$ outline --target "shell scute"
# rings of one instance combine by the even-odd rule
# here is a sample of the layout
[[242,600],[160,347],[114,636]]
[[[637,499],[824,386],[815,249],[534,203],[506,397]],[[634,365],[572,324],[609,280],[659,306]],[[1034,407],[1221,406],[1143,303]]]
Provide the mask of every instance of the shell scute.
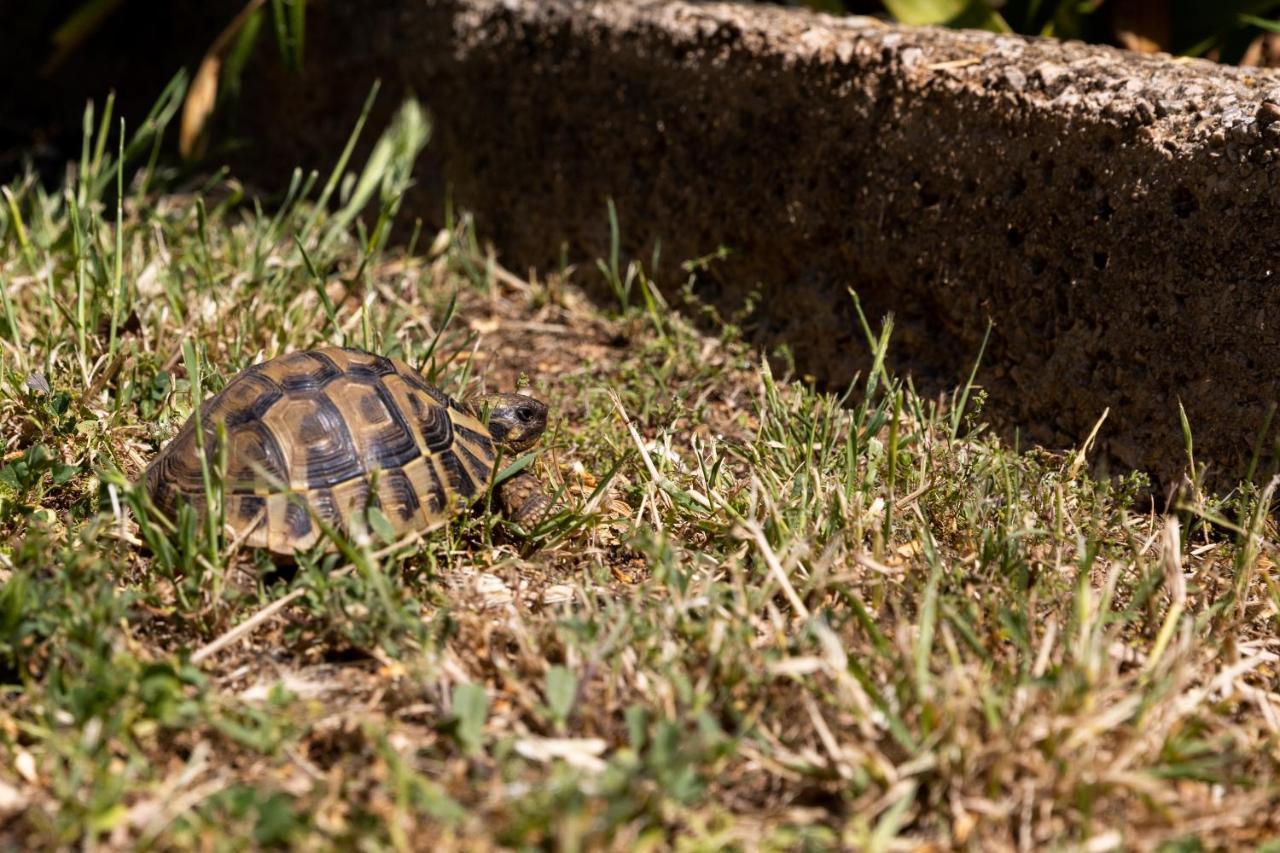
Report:
[[247,525],[256,523],[266,517],[267,507],[267,497],[247,494],[239,496],[235,502],[234,511],[240,522]]
[[295,541],[308,541],[314,534],[312,518],[306,507],[300,501],[288,501],[285,510],[285,523],[288,536]]
[[443,485],[432,458],[423,457],[404,467],[403,472],[419,503],[424,525],[429,525],[443,518],[446,510],[448,501]]
[[231,429],[245,423],[260,419],[283,396],[284,390],[276,383],[264,376],[250,374],[232,382],[210,402],[217,404],[201,411],[202,420],[211,424],[221,420]]
[[470,448],[490,465],[495,461],[496,453],[492,439],[488,433],[479,431],[464,423],[456,423],[454,427],[455,433],[466,442]]
[[226,491],[234,493],[258,493],[271,490],[278,490],[289,482],[287,462],[280,444],[275,435],[261,420],[256,418],[232,427],[228,419],[228,439],[230,443],[229,463],[226,478]]
[[453,442],[453,421],[448,411],[441,406],[424,401],[419,395],[410,395],[408,399],[410,406],[410,414],[416,427],[420,440],[432,453],[446,451]]
[[394,468],[383,473],[383,481],[380,485],[380,492],[383,497],[381,504],[389,509],[402,523],[409,524],[419,518],[422,508],[417,492],[409,476],[403,468]]
[[442,406],[449,407],[453,402],[451,398],[438,389],[429,384],[415,371],[402,362],[396,361],[394,365],[397,375],[413,388],[431,397],[433,401]]
[[447,449],[440,452],[437,457],[450,489],[456,494],[468,499],[476,495],[479,489],[476,482],[464,467],[457,454],[451,449]]
[[348,405],[350,426],[367,470],[400,468],[422,454],[417,438],[405,419],[390,392],[375,380],[370,384],[354,383],[344,389],[343,402]]
[[284,389],[291,392],[321,389],[337,378],[343,375],[343,370],[329,354],[323,351],[306,351],[283,356],[271,362],[273,369],[269,368],[264,372]]
[[347,357],[346,371],[349,375],[358,376],[381,377],[391,375],[397,372],[394,364],[391,359],[378,355],[351,348],[342,348],[341,352]]

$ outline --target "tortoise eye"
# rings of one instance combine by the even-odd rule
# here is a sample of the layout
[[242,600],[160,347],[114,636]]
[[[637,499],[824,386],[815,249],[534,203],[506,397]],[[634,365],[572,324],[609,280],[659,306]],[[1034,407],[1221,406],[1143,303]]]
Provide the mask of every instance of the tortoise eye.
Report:
[[532,422],[535,418],[535,412],[533,408],[529,406],[520,406],[516,411],[516,415],[517,419],[524,423]]

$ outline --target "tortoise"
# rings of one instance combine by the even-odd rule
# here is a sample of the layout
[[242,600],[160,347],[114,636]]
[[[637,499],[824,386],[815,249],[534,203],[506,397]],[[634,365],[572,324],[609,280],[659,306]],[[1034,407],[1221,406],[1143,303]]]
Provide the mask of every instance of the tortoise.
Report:
[[[484,395],[460,402],[433,387],[403,361],[351,348],[330,347],[285,355],[248,367],[199,408],[207,459],[218,459],[218,424],[224,425],[227,448],[223,488],[225,521],[245,544],[286,556],[314,546],[324,534],[316,519],[348,532],[360,524],[367,506],[377,506],[398,536],[432,526],[487,494],[500,453],[509,459],[530,449],[540,439],[547,422],[547,406],[532,397],[513,393]],[[145,470],[145,484],[153,503],[170,517],[184,501],[203,512],[206,500],[194,413]],[[519,523],[537,519],[552,503],[527,468],[500,483],[493,492],[504,515]]]

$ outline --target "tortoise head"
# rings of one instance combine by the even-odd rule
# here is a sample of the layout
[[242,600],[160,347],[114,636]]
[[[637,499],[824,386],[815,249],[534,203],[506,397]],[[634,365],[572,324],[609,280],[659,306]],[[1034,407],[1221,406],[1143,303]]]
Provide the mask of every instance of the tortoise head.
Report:
[[476,414],[483,418],[487,415],[487,426],[495,443],[509,452],[522,452],[527,450],[539,440],[547,425],[548,407],[539,400],[525,395],[512,393],[502,393],[478,396],[469,401]]

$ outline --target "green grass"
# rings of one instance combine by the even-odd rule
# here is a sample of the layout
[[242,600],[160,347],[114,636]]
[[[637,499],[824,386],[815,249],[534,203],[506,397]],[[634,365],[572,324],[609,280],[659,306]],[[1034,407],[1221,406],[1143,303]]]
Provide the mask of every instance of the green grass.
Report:
[[[638,267],[602,266],[627,308],[588,301],[567,273],[526,281],[500,268],[463,216],[436,235],[401,222],[408,241],[391,248],[387,237],[426,125],[409,106],[365,167],[345,160],[333,177],[296,174],[285,197],[260,203],[224,175],[183,188],[154,165],[149,138],[124,147],[134,169],[118,170],[121,143],[114,120],[90,120],[84,158],[57,193],[28,180],[7,187],[0,210],[0,437],[0,839],[29,847],[267,846],[464,847],[822,848],[1251,847],[1280,838],[1280,596],[1272,486],[1203,496],[1193,470],[1167,516],[1141,502],[1142,478],[1094,481],[1086,453],[1015,452],[983,428],[979,387],[928,400],[884,369],[892,324],[867,318],[870,372],[839,398],[778,374],[707,307],[671,311]],[[255,360],[325,343],[354,344],[406,359],[454,395],[526,384],[555,410],[535,469],[559,495],[558,512],[533,531],[517,531],[481,510],[413,542],[342,541],[338,552],[304,554],[286,571],[191,514],[159,520],[131,483],[202,398]],[[370,199],[382,216],[353,216]]]

